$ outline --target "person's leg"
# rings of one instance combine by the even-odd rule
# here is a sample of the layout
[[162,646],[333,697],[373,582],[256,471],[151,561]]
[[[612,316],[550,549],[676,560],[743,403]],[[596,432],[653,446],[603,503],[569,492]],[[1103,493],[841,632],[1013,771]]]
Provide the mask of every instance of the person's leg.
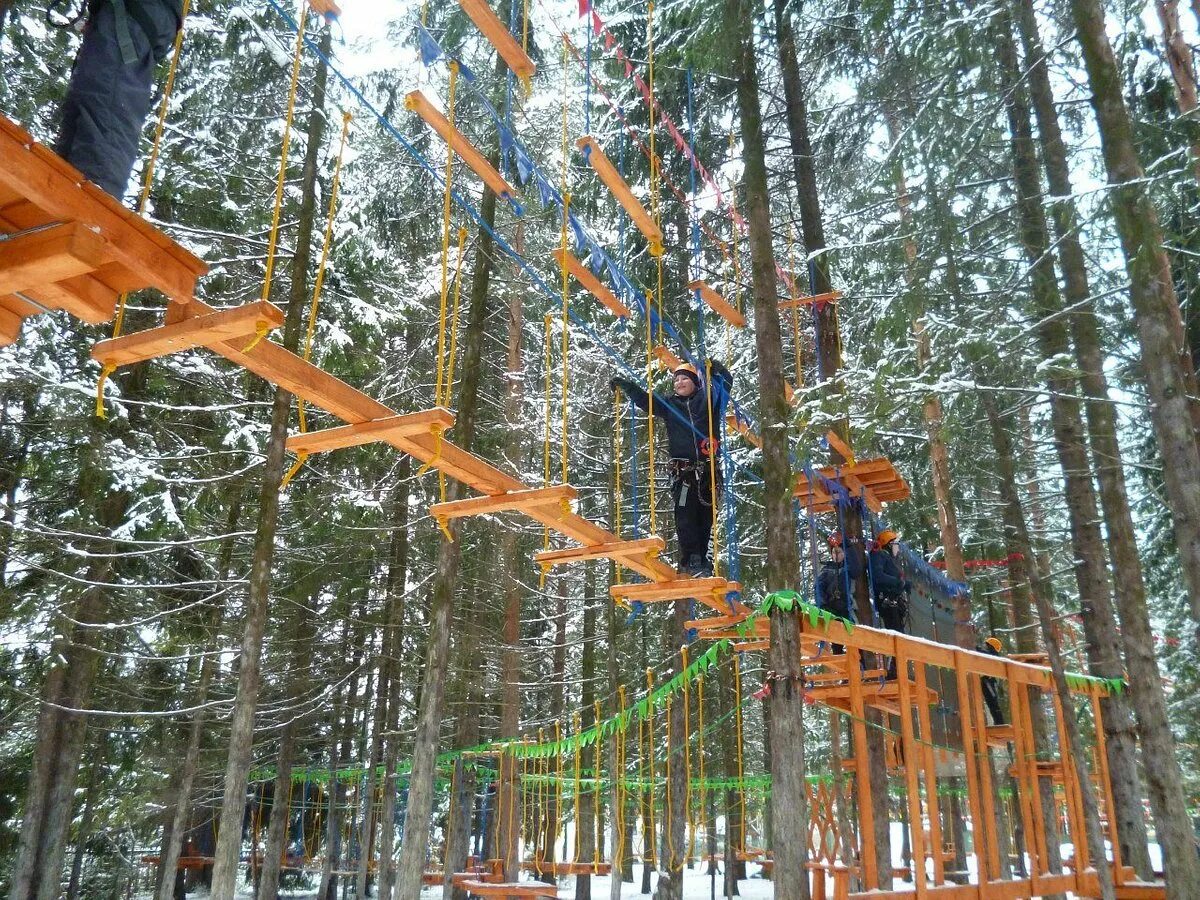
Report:
[[699,494],[694,473],[678,479],[678,487],[673,486],[677,534],[679,539],[681,568],[693,575],[695,569],[702,564],[707,547],[703,527]]
[[[61,126],[54,150],[109,194],[122,198],[138,154],[139,137],[151,104],[155,65],[168,52],[178,24],[173,11],[163,3],[141,3],[138,17],[127,16],[126,23],[133,60],[127,63],[121,48],[121,31],[114,6],[106,1],[91,14],[72,73],[71,82],[63,105]],[[126,0],[131,5],[138,0]]]

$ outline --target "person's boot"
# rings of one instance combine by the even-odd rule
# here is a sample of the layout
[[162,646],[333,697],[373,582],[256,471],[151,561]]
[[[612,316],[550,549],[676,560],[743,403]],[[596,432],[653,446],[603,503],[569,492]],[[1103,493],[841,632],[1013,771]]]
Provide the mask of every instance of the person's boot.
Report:
[[680,573],[688,577],[698,577],[698,573],[703,570],[704,562],[704,558],[697,554],[689,554],[683,561],[680,568]]
[[709,578],[714,576],[714,566],[711,558],[704,556],[697,556],[698,564],[694,577],[703,578]]

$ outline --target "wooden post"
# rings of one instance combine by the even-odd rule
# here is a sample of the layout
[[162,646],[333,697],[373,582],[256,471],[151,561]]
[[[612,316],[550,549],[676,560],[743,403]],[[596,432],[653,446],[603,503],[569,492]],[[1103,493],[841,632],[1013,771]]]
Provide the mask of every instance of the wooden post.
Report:
[[1084,829],[1084,822],[1078,784],[1078,772],[1071,755],[1064,750],[1070,747],[1063,718],[1065,712],[1057,693],[1053,693],[1053,697],[1056,726],[1058,731],[1069,832],[1075,848],[1075,863],[1076,893],[1082,893],[1082,884],[1080,880],[1085,870],[1090,867],[1089,854]]
[[[984,885],[989,879],[989,867],[990,859],[986,851],[987,843],[985,836],[988,832],[987,822],[995,822],[994,816],[989,819],[981,802],[977,766],[978,761],[975,723],[971,711],[969,684],[970,675],[966,668],[967,662],[965,655],[960,651],[954,651],[954,658],[960,722],[968,796],[968,805],[974,854],[976,858],[979,885]],[[981,745],[986,756],[987,751],[986,732]]]
[[[897,641],[895,661],[900,710],[901,740],[909,817],[908,827],[910,831],[913,855],[912,876],[918,900],[928,896],[925,865],[925,836],[923,827],[919,792],[920,786],[918,771],[918,750],[914,736],[912,713],[914,700],[909,677],[909,661],[903,642]],[[918,669],[923,664],[917,662]]]
[[[860,663],[861,653],[857,646],[846,646],[846,656],[851,712],[853,724],[856,778],[858,791],[859,841],[864,891],[879,888],[879,876],[875,845],[874,810],[871,791],[865,714]],[[890,859],[884,863],[890,866]]]
[[1089,692],[1090,702],[1094,719],[1097,741],[1096,751],[1106,814],[1108,819],[1113,857],[1114,884],[1121,885],[1126,881],[1119,837],[1117,817],[1112,808],[1112,787],[1107,758],[1105,733],[1103,728],[1102,711],[1097,690],[1093,687]]
[[924,765],[926,793],[926,810],[930,824],[930,841],[934,872],[934,885],[941,885],[945,879],[945,865],[942,853],[942,836],[935,761],[932,743],[933,733],[929,711],[926,664],[918,661],[914,666],[916,687],[918,696],[917,709],[922,742],[920,746]]
[[[1010,704],[1014,726],[1015,768],[1019,791],[1018,804],[1026,836],[1026,849],[1030,857],[1029,875],[1032,889],[1037,894],[1038,876],[1043,872],[1045,839],[1040,811],[1041,805],[1038,801],[1038,787],[1036,775],[1031,775],[1030,753],[1034,752],[1031,743],[1032,728],[1027,715],[1029,687],[1010,677]],[[1008,666],[1011,672],[1011,662]]]
[[[982,756],[979,763],[979,770],[982,786],[981,795],[984,810],[983,833],[986,839],[986,850],[990,863],[990,874],[997,879],[1002,871],[998,837],[995,832],[997,820],[994,799],[996,795],[992,780],[992,771],[989,745],[986,740],[986,718],[983,708],[981,684],[978,674],[970,673],[968,677],[968,690],[970,694],[971,713],[977,728]],[[1010,694],[1019,686],[1010,685]]]

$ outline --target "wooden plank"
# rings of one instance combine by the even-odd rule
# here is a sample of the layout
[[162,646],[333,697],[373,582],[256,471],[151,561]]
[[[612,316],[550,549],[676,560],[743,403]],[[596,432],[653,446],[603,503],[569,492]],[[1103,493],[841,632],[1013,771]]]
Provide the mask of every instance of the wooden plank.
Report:
[[611,588],[611,593],[614,598],[632,601],[649,602],[691,598],[700,599],[716,592],[722,594],[740,591],[740,585],[735,582],[729,582],[723,578],[711,577],[709,578],[687,578],[662,581],[655,583],[618,585]]
[[565,256],[565,261],[568,272],[588,291],[594,295],[603,305],[616,315],[623,318],[628,318],[632,316],[632,312],[622,303],[618,300],[614,293],[602,284],[592,271],[565,248],[559,247],[552,251],[552,256],[561,267]]
[[679,368],[682,364],[681,360],[664,346],[658,345],[653,348],[653,354],[662,369],[673,371]]
[[577,146],[584,154],[589,163],[626,211],[635,225],[647,239],[651,255],[660,256],[664,252],[662,231],[634,195],[628,185],[592,136],[587,135],[577,140]]
[[488,4],[483,0],[459,0],[460,6],[494,47],[512,71],[519,77],[525,79],[532,78],[535,72],[535,65],[515,38]]
[[735,642],[733,645],[733,649],[738,652],[742,652],[765,651],[769,649],[770,644],[769,640],[759,640]]
[[108,260],[106,241],[98,234],[77,223],[67,223],[19,234],[0,241],[0,296],[22,291],[88,273]]
[[0,305],[0,347],[7,346],[17,341],[20,335],[23,320],[22,316],[8,308],[7,305]]
[[425,98],[421,91],[415,90],[406,95],[405,104],[407,108],[417,113],[487,185],[500,198],[516,198],[518,194],[482,153],[475,148],[459,130],[452,125],[448,119]]
[[521,898],[526,897],[558,897],[558,889],[556,885],[540,882],[531,882],[491,883],[483,881],[470,879],[465,879],[455,883],[469,893],[482,897]]
[[855,455],[848,442],[847,443],[835,430],[831,429],[826,432],[825,439],[831,450],[839,454],[847,464],[853,465],[855,461]]
[[523,510],[534,507],[559,506],[564,502],[577,498],[577,491],[569,485],[559,485],[544,488],[526,489],[494,495],[435,504],[430,507],[430,514],[437,519],[447,520],[465,516],[490,514],[502,511]]
[[698,291],[700,296],[709,307],[733,326],[739,328],[745,327],[746,323],[744,315],[740,312],[704,280],[694,280],[688,284],[688,291]]
[[34,288],[22,292],[28,297],[43,305],[53,309],[61,309],[89,324],[100,324],[110,321],[114,315],[119,293],[103,282],[103,277],[111,273],[112,267],[102,266],[92,272]]
[[110,254],[140,278],[145,286],[155,287],[172,298],[183,299],[191,296],[196,279],[207,271],[206,265],[96,186],[87,182],[79,172],[48,149],[38,144],[22,129],[10,120],[0,115],[0,184],[24,197],[46,214],[46,221],[77,222],[96,229],[107,242]]
[[545,861],[540,864],[534,860],[528,860],[522,863],[522,869],[541,876],[551,875],[556,877],[569,876],[584,876],[591,875],[606,876],[611,873],[611,864],[603,861],[593,862],[581,862],[577,861],[561,862],[555,862]]
[[286,442],[287,449],[294,453],[317,453],[388,440],[393,437],[425,433],[437,426],[447,430],[454,424],[455,416],[448,410],[440,407],[408,414],[404,414],[311,432],[292,435]]
[[603,558],[617,558],[633,555],[642,556],[661,553],[665,547],[665,541],[658,537],[623,541],[538,553],[535,557],[535,561],[542,565],[551,565]]
[[742,421],[733,413],[729,413],[726,418],[727,428],[732,431],[740,435],[752,445],[760,449],[762,446],[762,440],[756,433],[752,431],[748,423]]
[[843,296],[842,292],[838,291],[833,291],[816,295],[806,295],[791,299],[780,301],[777,305],[781,310],[814,305],[815,304],[819,305],[830,302],[835,302]]
[[209,346],[233,339],[248,339],[255,335],[260,327],[277,328],[283,324],[284,316],[282,310],[268,302],[260,300],[239,306],[99,342],[92,350],[92,357],[104,364],[122,366],[201,346]]

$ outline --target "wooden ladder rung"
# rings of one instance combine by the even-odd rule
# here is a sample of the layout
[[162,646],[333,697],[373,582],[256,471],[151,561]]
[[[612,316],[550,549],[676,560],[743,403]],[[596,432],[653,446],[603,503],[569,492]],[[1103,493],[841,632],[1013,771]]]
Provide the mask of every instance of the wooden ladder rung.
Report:
[[520,78],[531,78],[535,71],[535,65],[515,38],[488,4],[482,0],[459,0],[460,6],[494,47],[512,71]]
[[106,239],[76,221],[18,233],[0,241],[0,296],[21,292],[91,272],[109,260]]
[[811,306],[815,304],[819,306],[831,302],[835,302],[842,297],[842,292],[838,291],[833,291],[816,295],[808,295],[782,301],[778,303],[778,309],[789,309],[795,307]]
[[765,640],[755,640],[735,642],[732,647],[737,652],[748,652],[765,650],[769,649],[770,643],[769,639]]
[[312,453],[323,452],[428,432],[435,428],[449,429],[454,423],[455,415],[442,407],[412,413],[398,415],[306,433],[293,435],[287,439],[287,449],[294,453]]
[[578,140],[577,145],[582,151],[595,171],[626,211],[635,225],[643,234],[649,242],[651,255],[658,256],[663,254],[663,238],[661,230],[632,192],[628,185],[592,136],[586,135]]
[[628,307],[621,303],[613,293],[601,283],[594,273],[565,248],[560,247],[551,252],[555,260],[561,266],[565,258],[567,271],[588,291],[592,294],[606,307],[617,316],[628,319],[632,314]]
[[653,354],[658,361],[661,369],[673,371],[679,368],[682,364],[681,360],[664,346],[658,345],[653,348]]
[[101,266],[92,272],[64,279],[51,284],[44,284],[21,292],[22,297],[48,308],[64,310],[89,324],[100,324],[111,320],[114,314],[119,293],[95,276],[105,275],[112,266]]
[[327,19],[336,18],[341,15],[341,10],[339,6],[331,0],[308,0],[308,4],[313,10]]
[[719,628],[729,628],[738,626],[749,617],[750,612],[747,607],[745,613],[739,613],[713,616],[685,621],[683,626],[685,630],[711,630]]
[[611,594],[616,599],[645,602],[654,602],[688,598],[707,599],[716,592],[723,594],[740,591],[740,585],[718,577],[708,578],[689,578],[658,582],[618,585],[611,588]]
[[481,152],[477,150],[457,128],[452,125],[446,117],[427,100],[420,90],[414,90],[406,95],[405,103],[407,108],[417,113],[488,186],[500,198],[515,198],[519,195]]
[[621,557],[634,556],[643,558],[648,554],[657,555],[665,548],[664,539],[657,537],[615,542],[560,550],[540,552],[535,557],[535,561],[544,566],[549,566],[572,562],[604,558],[613,558],[619,561]]
[[732,431],[740,435],[752,445],[760,449],[762,445],[761,437],[750,428],[749,424],[741,420],[733,413],[729,413],[726,418],[727,427]]
[[489,514],[503,511],[522,510],[538,507],[555,506],[577,497],[577,491],[569,485],[559,485],[543,488],[510,491],[506,493],[435,504],[430,507],[430,514],[441,521],[467,516]]
[[688,284],[688,291],[698,291],[700,296],[709,307],[732,325],[738,328],[743,328],[747,324],[744,315],[740,312],[704,280],[694,280]]
[[200,346],[208,346],[239,338],[250,338],[261,328],[276,328],[283,324],[284,316],[282,310],[268,302],[260,300],[242,306],[184,319],[173,323],[103,341],[94,346],[91,354],[93,358],[107,365],[123,366]]
[[540,882],[489,883],[485,881],[466,879],[456,883],[470,894],[482,897],[519,898],[528,897],[558,897],[558,889],[556,885]]
[[846,464],[854,465],[855,461],[855,455],[848,442],[842,439],[835,430],[829,429],[825,436],[826,441],[831,449],[841,455]]

